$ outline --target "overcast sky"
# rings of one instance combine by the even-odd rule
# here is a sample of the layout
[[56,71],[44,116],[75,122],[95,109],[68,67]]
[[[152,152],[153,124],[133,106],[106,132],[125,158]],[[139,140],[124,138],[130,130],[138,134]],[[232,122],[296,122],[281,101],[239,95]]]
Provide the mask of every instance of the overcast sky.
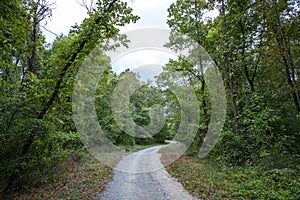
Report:
[[[175,0],[123,0],[128,2],[129,6],[133,8],[133,13],[141,17],[141,19],[135,24],[130,24],[125,26],[122,31],[134,30],[135,29],[147,27],[156,28],[162,28],[169,29],[166,23],[167,17],[167,9],[172,2],[175,2]],[[83,0],[56,0],[53,6],[52,16],[45,26],[49,30],[59,35],[62,33],[67,35],[72,25],[76,23],[80,24],[84,18],[88,16],[86,13],[86,9],[79,4]],[[44,30],[44,33],[48,42],[52,42],[55,37],[55,35],[51,33]]]
[[[168,14],[167,10],[171,3],[175,2],[175,0],[126,0],[131,8],[133,8],[133,14],[140,16],[140,19],[134,24],[130,24],[121,28],[121,32],[124,32],[134,30],[141,28],[158,28],[169,29],[166,23]],[[153,76],[159,74],[162,70],[157,67],[157,65],[163,65],[167,63],[170,58],[174,58],[174,54],[151,51],[140,51],[120,57],[116,62],[112,63],[113,68],[118,74],[128,68],[139,73],[143,81],[146,78],[151,79],[149,75]],[[46,23],[45,28],[58,35],[62,34],[67,35],[72,25],[76,23],[80,24],[84,18],[89,17],[86,13],[86,9],[79,4],[83,1],[81,0],[57,0],[53,6],[52,18]],[[55,39],[55,35],[43,29],[47,42],[51,42]],[[152,69],[150,65],[156,65],[156,67]],[[146,65],[150,66],[148,68],[142,67]]]

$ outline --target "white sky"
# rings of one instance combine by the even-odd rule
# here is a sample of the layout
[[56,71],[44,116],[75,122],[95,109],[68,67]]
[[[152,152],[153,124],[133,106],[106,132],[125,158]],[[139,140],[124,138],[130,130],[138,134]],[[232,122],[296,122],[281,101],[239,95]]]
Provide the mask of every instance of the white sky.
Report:
[[[137,15],[141,18],[135,24],[131,24],[121,27],[121,32],[124,32],[134,30],[141,28],[156,28],[169,29],[166,23],[168,14],[167,10],[170,5],[177,0],[122,0],[128,3],[129,7],[133,8],[133,14]],[[50,2],[54,2],[51,19],[47,21],[47,24],[43,27],[58,35],[62,34],[67,35],[72,25],[76,23],[80,24],[84,18],[88,17],[86,9],[79,4],[83,0],[50,0]],[[153,64],[162,66],[168,62],[169,58],[175,59],[175,54],[158,51],[140,51],[120,57],[116,62],[112,63],[113,70],[119,73],[127,68],[139,72],[142,78],[145,77],[149,78],[149,74],[155,74],[153,72],[154,68],[147,71],[144,66]],[[42,30],[46,37],[46,42],[53,42],[56,36],[42,28]],[[156,67],[157,75],[162,71]],[[86,2],[90,2],[92,0],[85,0]],[[143,70],[138,71],[140,67]],[[94,0],[95,3],[98,0]]]
[[[168,14],[167,10],[171,3],[175,2],[175,0],[125,0],[133,10],[133,14],[140,16],[140,18],[135,24],[131,24],[121,27],[121,32],[124,32],[141,28],[158,28],[169,29],[166,23]],[[45,26],[45,28],[58,35],[62,34],[67,35],[72,25],[76,23],[80,24],[84,18],[89,17],[86,13],[86,9],[79,4],[82,0],[56,0],[52,13],[52,17]],[[174,54],[151,51],[142,51],[129,54],[119,58],[116,62],[112,63],[113,68],[118,74],[129,67],[132,70],[139,68],[141,66],[156,64],[161,66],[167,63],[170,58],[174,58]],[[162,71],[158,68],[155,68],[158,73],[153,73],[153,70],[149,68],[149,71],[145,70],[138,71],[142,79],[145,77],[149,78],[149,73],[157,75]],[[55,39],[55,35],[43,29],[47,42],[51,42]]]
[[[171,3],[175,2],[175,0],[123,0],[128,2],[129,6],[133,8],[133,13],[141,17],[136,24],[129,24],[122,28],[122,32],[136,29],[141,28],[149,27],[154,28],[160,28],[169,29],[166,23],[167,19],[167,9]],[[59,35],[59,34],[64,33],[62,34],[67,35],[72,25],[76,23],[80,24],[84,18],[89,16],[86,13],[86,9],[78,4],[83,0],[56,0],[55,2],[51,20],[49,20],[45,26],[47,29]],[[48,42],[52,42],[56,36],[44,30],[43,30],[45,35]],[[88,2],[91,0],[87,0]],[[53,2],[54,0],[50,1]],[[93,1],[96,2],[96,0]]]
[[[44,26],[50,31],[59,35],[62,33],[65,35],[67,35],[72,25],[76,23],[81,23],[81,22],[84,18],[88,16],[86,13],[86,11],[83,7],[78,4],[76,0],[52,0],[50,1],[55,3],[52,7],[52,16],[50,20],[48,20],[46,25]],[[55,39],[55,35],[43,29],[42,29],[44,34],[45,34],[47,42],[51,42]]]

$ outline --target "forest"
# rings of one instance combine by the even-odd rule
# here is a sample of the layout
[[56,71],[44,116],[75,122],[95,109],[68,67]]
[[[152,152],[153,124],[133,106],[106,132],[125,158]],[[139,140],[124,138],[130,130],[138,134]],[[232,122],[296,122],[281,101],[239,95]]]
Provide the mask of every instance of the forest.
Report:
[[[146,126],[151,122],[150,107],[159,103],[166,109],[167,117],[164,125],[158,133],[150,137],[141,138],[126,134],[116,123],[111,107],[113,90],[126,74],[139,76],[128,69],[120,74],[113,71],[105,51],[115,47],[107,46],[109,39],[117,40],[119,45],[127,45],[128,41],[120,32],[120,27],[140,20],[124,0],[98,0],[93,8],[87,11],[89,16],[80,24],[75,24],[67,35],[59,35],[52,44],[47,43],[41,27],[52,15],[52,2],[47,0],[1,0],[0,5],[0,90],[0,191],[4,199],[15,198],[21,192],[34,191],[42,185],[55,185],[69,161],[76,162],[87,162],[88,151],[77,132],[72,113],[72,100],[73,88],[77,73],[89,54],[100,44],[102,54],[97,62],[107,67],[98,83],[95,99],[97,118],[99,124],[111,142],[115,145],[125,149],[161,144],[174,138],[182,118],[180,103],[174,92],[166,88],[177,79],[168,73],[174,71],[179,72],[184,78],[185,83],[193,87],[197,100],[197,105],[192,105],[201,115],[195,137],[185,154],[178,160],[166,168],[170,174],[178,179],[190,193],[202,199],[300,199],[299,171],[300,167],[300,83],[299,79],[300,69],[300,2],[293,0],[176,0],[168,9],[168,23],[171,33],[168,47],[177,50],[188,44],[191,40],[205,50],[213,62],[213,67],[220,72],[226,93],[226,113],[225,122],[215,146],[203,160],[198,157],[199,150],[209,129],[212,112],[212,99],[203,67],[206,58],[200,59],[200,70],[194,67],[194,63],[187,57],[171,60],[163,67],[163,71],[156,79],[155,84],[148,82],[141,86],[130,98],[130,114],[136,124]],[[208,10],[217,10],[219,14],[215,18],[204,15]],[[67,199],[88,199],[81,193],[79,197],[63,196]],[[103,173],[111,174],[111,171],[102,166]]]

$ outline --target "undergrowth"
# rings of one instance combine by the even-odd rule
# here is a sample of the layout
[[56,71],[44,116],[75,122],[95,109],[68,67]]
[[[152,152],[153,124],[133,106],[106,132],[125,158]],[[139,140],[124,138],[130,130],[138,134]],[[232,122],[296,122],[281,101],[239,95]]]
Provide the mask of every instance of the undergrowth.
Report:
[[103,165],[89,154],[85,151],[81,150],[77,152],[70,154],[66,163],[62,166],[58,167],[56,172],[57,174],[55,179],[48,179],[40,180],[39,185],[34,187],[30,186],[20,188],[13,196],[12,198],[16,200],[28,199],[93,199],[100,193],[104,190],[107,183],[112,177],[112,170],[109,168]]
[[207,161],[200,161],[190,157],[183,156],[171,165],[167,167],[167,171],[173,176],[177,178],[180,183],[193,195],[201,199],[260,199],[277,200],[300,199],[300,180],[298,170],[285,168],[281,169],[274,169],[270,170],[262,167],[225,167],[220,165],[220,164]]
[[[34,180],[28,180],[19,187],[17,187],[13,194],[6,198],[20,200],[24,199],[28,200],[32,199],[36,200],[41,199],[93,199],[98,198],[100,193],[104,190],[107,184],[113,177],[112,169],[102,164],[91,155],[84,149],[80,149],[70,154],[67,159],[63,164],[59,163],[48,170],[49,173],[44,176],[38,176],[38,178]],[[156,144],[149,145],[119,146],[124,151],[129,150],[124,155],[143,149],[158,145]]]

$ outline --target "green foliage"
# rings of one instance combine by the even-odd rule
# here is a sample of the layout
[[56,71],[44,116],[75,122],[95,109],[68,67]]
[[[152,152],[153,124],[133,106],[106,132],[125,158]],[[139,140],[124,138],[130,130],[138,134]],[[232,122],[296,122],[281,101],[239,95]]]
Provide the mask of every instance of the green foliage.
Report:
[[[170,137],[167,136],[172,133],[166,126],[158,133],[152,137],[144,138],[134,137],[130,135],[124,131],[120,129],[116,123],[111,108],[112,94],[116,84],[120,84],[119,81],[125,73],[121,73],[118,77],[115,73],[110,73],[110,67],[108,70],[102,77],[102,78],[98,84],[98,90],[96,94],[96,108],[100,126],[103,130],[108,138],[116,145],[125,145],[125,146],[138,144],[139,145],[145,145],[157,143],[164,143],[165,139]],[[142,127],[147,125],[151,122],[150,117],[150,107],[156,104],[165,105],[164,93],[159,89],[149,85],[143,85],[131,96],[129,106],[130,117],[132,118],[135,124]],[[128,74],[133,72],[127,71]],[[157,118],[152,120],[158,120]]]
[[[183,34],[189,36],[194,42],[202,45],[212,58],[216,66],[221,73],[226,87],[228,107],[225,125],[218,143],[211,154],[211,158],[227,161],[231,165],[254,165],[263,164],[267,166],[286,166],[299,165],[299,153],[297,144],[299,136],[300,124],[297,118],[299,111],[299,81],[296,74],[299,72],[298,61],[299,48],[295,46],[298,42],[299,37],[295,36],[295,30],[299,30],[299,23],[295,23],[299,18],[299,10],[293,1],[270,1],[262,3],[245,0],[239,1],[184,1],[178,0],[169,7],[168,24],[172,31],[168,46],[174,49],[181,49],[190,42]],[[202,112],[202,118],[196,138],[189,152],[197,153],[207,129],[205,125],[205,116],[209,119],[210,111],[209,90],[200,88],[193,80],[202,78],[191,64],[193,60],[184,61],[180,59],[170,62],[165,68],[179,71],[195,86],[199,99],[199,106]],[[219,14],[214,18],[203,17],[205,13],[213,9],[219,10]]]
[[[44,38],[38,26],[51,15],[51,5],[46,1],[24,1],[14,0],[12,1],[1,1],[0,10],[1,15],[0,20],[0,41],[1,45],[0,56],[0,90],[1,94],[0,103],[0,142],[1,146],[0,155],[1,186],[0,191],[7,194],[14,189],[16,185],[22,185],[36,182],[41,177],[52,173],[51,166],[60,164],[70,152],[82,146],[72,118],[72,97],[73,83],[81,63],[91,50],[98,44],[104,44],[108,39],[118,37],[119,27],[131,22],[135,22],[139,17],[131,14],[132,10],[125,2],[117,1],[112,4],[110,0],[98,1],[97,5],[80,26],[75,26],[67,36],[58,37],[51,45],[46,48]],[[116,76],[109,71],[108,73],[110,77]],[[107,62],[107,57],[100,57]]]
[[210,161],[206,160],[199,163],[193,159],[185,157],[182,157],[167,168],[168,172],[172,175],[176,177],[189,192],[199,198],[212,199],[281,199],[295,199],[299,198],[299,190],[300,186],[299,181],[298,171],[296,170],[284,168],[280,169],[267,170],[262,167],[249,167],[245,168],[239,167],[225,167],[214,161]]
[[[298,195],[299,185],[299,180],[295,177],[297,173],[295,170],[287,169],[274,169],[270,171],[258,171],[254,168],[255,169],[246,170],[245,172],[241,171],[235,172],[233,174],[227,174],[234,177],[239,184],[232,185],[226,193],[220,193],[220,196],[231,198],[235,198],[244,197],[252,199],[297,199]],[[250,176],[245,174],[250,170]]]
[[[180,50],[192,41],[204,47],[199,49],[192,49],[189,56],[172,61],[164,67],[164,72],[157,79],[158,88],[151,85],[144,85],[131,96],[129,107],[130,115],[135,123],[140,126],[147,126],[151,121],[150,107],[156,104],[162,105],[166,112],[166,124],[160,132],[150,138],[136,138],[127,134],[118,127],[111,110],[111,95],[118,82],[124,74],[118,75],[113,72],[106,57],[98,56],[95,62],[103,64],[107,69],[99,81],[96,96],[96,109],[99,123],[110,140],[117,145],[130,146],[163,143],[165,139],[172,139],[178,131],[181,119],[181,107],[176,96],[168,87],[178,80],[169,71],[179,71],[185,78],[185,83],[193,86],[198,98],[198,105],[186,105],[195,108],[200,108],[201,119],[196,137],[188,151],[197,153],[207,132],[211,111],[211,100],[204,74],[205,61],[211,58],[224,79],[228,100],[226,122],[218,143],[209,157],[234,168],[214,169],[204,174],[192,167],[174,169],[176,176],[181,177],[183,183],[190,191],[198,187],[204,198],[212,197],[221,198],[279,199],[299,198],[299,180],[295,179],[299,162],[300,125],[299,120],[300,97],[299,84],[299,5],[293,1],[274,1],[257,2],[246,0],[211,1],[195,0],[178,0],[170,6],[168,22],[172,32],[167,46],[175,50]],[[82,146],[72,118],[72,93],[74,81],[80,65],[97,44],[102,44],[104,49],[107,41],[112,38],[119,38],[121,44],[126,45],[124,36],[119,36],[119,27],[138,20],[126,2],[105,0],[97,2],[95,7],[81,24],[73,26],[68,35],[59,37],[46,48],[44,38],[38,26],[51,15],[51,6],[45,1],[2,0],[0,4],[0,128],[0,190],[10,191],[17,185],[29,185],[37,179],[52,173],[49,169],[65,160],[68,154]],[[205,11],[216,9],[220,12],[215,18],[205,18]],[[240,168],[235,165],[250,166],[262,165],[272,170],[263,170],[259,168]],[[204,53],[201,61],[195,58],[195,54],[204,49],[210,54]],[[201,182],[202,177],[207,180],[208,185]],[[184,179],[182,175],[188,175],[191,179]],[[69,198],[80,196],[78,192]],[[201,70],[195,68],[195,63],[200,66]],[[78,186],[78,191],[85,191]]]
[[62,165],[52,166],[55,171],[52,173],[56,176],[51,177],[47,176],[40,177],[36,181],[38,185],[35,187],[25,184],[13,195],[13,199],[83,199],[92,199],[101,192],[105,189],[105,185],[112,177],[112,170],[104,166],[96,160],[85,150],[80,149],[69,154],[68,158],[64,161]]
[[[221,153],[224,158],[232,163],[236,162],[240,164],[258,164],[263,158],[271,155],[270,152],[272,145],[274,145],[275,138],[274,131],[274,125],[280,118],[278,114],[276,109],[272,109],[268,103],[264,101],[264,97],[260,96],[260,94],[252,93],[244,97],[248,99],[243,99],[243,112],[239,115],[240,127],[239,134],[234,134],[230,128],[226,128],[222,135],[221,143],[219,148],[221,152],[214,152],[217,153]],[[230,119],[228,119],[226,124],[230,123]]]

